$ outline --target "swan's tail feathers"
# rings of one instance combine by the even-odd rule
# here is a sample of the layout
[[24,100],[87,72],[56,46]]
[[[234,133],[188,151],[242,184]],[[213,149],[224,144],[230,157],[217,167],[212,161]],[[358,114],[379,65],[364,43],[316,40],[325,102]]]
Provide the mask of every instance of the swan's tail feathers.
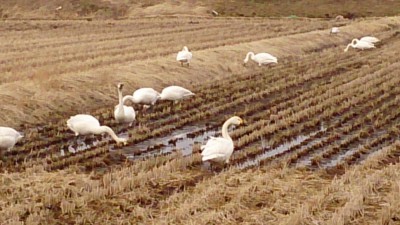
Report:
[[212,160],[213,159],[220,158],[225,156],[224,154],[220,154],[216,153],[216,154],[207,155],[202,157],[202,161]]

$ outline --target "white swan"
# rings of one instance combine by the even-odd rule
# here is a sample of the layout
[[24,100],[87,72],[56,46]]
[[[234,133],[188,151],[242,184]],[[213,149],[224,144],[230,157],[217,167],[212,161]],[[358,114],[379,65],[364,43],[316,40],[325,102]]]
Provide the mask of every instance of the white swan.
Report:
[[107,133],[118,143],[122,143],[126,144],[127,140],[124,138],[119,138],[110,127],[106,126],[100,126],[100,124],[98,120],[94,117],[90,115],[84,114],[80,114],[73,116],[67,121],[67,125],[69,129],[73,131],[75,134],[75,136],[81,135],[94,134],[98,134]]
[[177,61],[181,62],[181,66],[183,66],[183,63],[186,63],[189,67],[190,62],[192,58],[192,54],[187,47],[188,46],[184,46],[182,50],[183,51],[179,51],[176,58]]
[[368,42],[373,44],[381,41],[378,39],[378,38],[370,36],[367,36],[363,37],[359,40],[362,41]]
[[160,99],[163,100],[177,101],[183,99],[187,98],[191,96],[194,96],[195,94],[191,92],[191,91],[179,86],[170,86],[163,89],[160,95]]
[[119,123],[129,123],[129,126],[133,126],[132,125],[136,117],[135,111],[133,108],[133,107],[123,105],[122,91],[123,85],[121,82],[117,87],[118,89],[119,104],[115,106],[114,115],[115,120]]
[[135,104],[142,104],[144,109],[145,109],[151,105],[152,107],[157,101],[157,100],[161,98],[160,95],[161,94],[152,88],[139,88],[141,89],[137,89],[133,94],[134,95],[127,95],[123,97],[123,104],[127,103],[126,102],[126,101],[130,101],[134,103]]
[[234,149],[234,145],[233,141],[229,135],[228,130],[229,125],[239,125],[243,123],[242,119],[236,116],[229,118],[223,125],[222,128],[222,137],[211,137],[206,144],[201,146],[202,154],[201,152],[202,157],[202,161],[208,161],[208,160],[220,163],[222,162],[229,163],[229,160],[232,154]]
[[357,40],[359,39],[353,39],[351,43],[347,45],[346,50],[345,48],[344,52],[347,52],[349,47],[351,47],[363,50],[366,49],[368,49],[375,48],[374,44],[368,42]]
[[11,150],[18,141],[23,138],[23,134],[22,136],[19,132],[12,128],[8,127],[0,127],[0,149],[2,149]]
[[244,60],[244,66],[249,61],[249,57],[251,57],[251,59],[259,64],[259,66],[268,64],[273,63],[278,63],[277,60],[277,58],[268,53],[259,53],[255,55],[253,52],[248,52],[245,59]]
[[332,27],[331,32],[330,30],[330,34],[336,34],[340,32],[339,28],[337,27]]

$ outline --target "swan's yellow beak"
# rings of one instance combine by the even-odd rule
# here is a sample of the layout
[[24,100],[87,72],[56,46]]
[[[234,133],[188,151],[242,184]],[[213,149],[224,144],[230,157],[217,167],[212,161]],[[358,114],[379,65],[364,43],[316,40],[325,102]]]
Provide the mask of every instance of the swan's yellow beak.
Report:
[[246,123],[245,122],[244,120],[240,118],[239,121],[240,126],[241,125]]

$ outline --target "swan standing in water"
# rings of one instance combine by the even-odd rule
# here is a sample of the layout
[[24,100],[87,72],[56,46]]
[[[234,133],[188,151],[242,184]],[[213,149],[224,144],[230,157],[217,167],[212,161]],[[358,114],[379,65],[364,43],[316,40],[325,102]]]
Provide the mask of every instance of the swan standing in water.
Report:
[[167,100],[172,101],[171,104],[172,106],[175,100],[175,102],[176,102],[182,99],[184,99],[195,95],[195,94],[191,92],[191,91],[179,86],[170,86],[163,89],[160,95],[160,99],[163,100]]
[[243,120],[239,117],[235,116],[229,119],[223,124],[222,129],[222,137],[211,137],[206,144],[201,146],[202,154],[201,152],[202,157],[202,161],[208,161],[208,160],[219,163],[226,162],[224,163],[229,163],[229,160],[232,154],[234,149],[234,145],[233,141],[229,135],[228,130],[229,125],[238,125],[243,124]]
[[160,93],[155,90],[152,88],[140,88],[135,91],[131,97],[131,95],[127,95],[123,97],[123,104],[127,103],[126,102],[126,101],[130,101],[134,103],[135,104],[142,104],[144,110],[151,106],[155,106],[154,105],[160,97]]
[[244,65],[243,63],[244,67],[249,60],[249,58],[250,58],[257,63],[258,63],[259,66],[264,65],[270,64],[272,63],[276,63],[277,65],[277,58],[268,53],[259,53],[255,55],[253,52],[248,52],[245,59],[244,60]]
[[330,34],[338,34],[340,31],[338,27],[332,27],[331,32],[330,30]]
[[351,47],[363,50],[366,49],[368,49],[375,48],[374,44],[368,42],[357,40],[359,39],[353,39],[351,43],[347,45],[346,50],[345,48],[344,52],[347,52],[349,48],[350,47]]
[[18,141],[22,139],[24,137],[19,132],[12,128],[8,127],[0,127],[0,150],[3,149],[7,149],[5,150],[10,151]]
[[129,126],[133,126],[132,125],[136,117],[135,111],[133,108],[133,107],[123,105],[124,102],[123,101],[122,94],[123,84],[121,83],[117,85],[118,90],[119,104],[115,106],[114,115],[115,120],[119,123],[129,123]]
[[380,42],[380,40],[378,38],[370,36],[367,36],[363,37],[359,40],[362,41],[368,42],[374,44],[378,42]]
[[84,114],[80,114],[73,116],[67,121],[67,125],[69,129],[73,131],[75,134],[75,136],[81,135],[96,134],[108,133],[117,143],[121,143],[125,144],[127,143],[127,139],[123,138],[119,138],[110,127],[106,126],[100,126],[100,124],[98,120],[94,117],[90,115]]
[[182,67],[185,62],[189,68],[189,65],[192,58],[192,54],[187,47],[188,46],[184,46],[182,50],[183,51],[179,51],[176,58],[177,61],[181,62],[181,65]]

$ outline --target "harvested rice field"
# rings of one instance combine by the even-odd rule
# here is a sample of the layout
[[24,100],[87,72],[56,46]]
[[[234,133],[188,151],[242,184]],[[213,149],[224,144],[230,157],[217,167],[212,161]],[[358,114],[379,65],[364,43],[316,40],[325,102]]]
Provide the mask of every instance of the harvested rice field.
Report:
[[[9,20],[0,22],[0,125],[16,128],[24,136],[13,148],[2,152],[0,168],[0,224],[400,224],[400,54],[400,17],[370,18],[337,21],[322,19],[292,18],[273,19],[263,18],[154,17],[131,20]],[[132,126],[115,122],[114,106],[118,104],[117,83],[124,83],[124,96],[140,87],[151,87],[160,92],[165,86],[180,85],[196,94],[175,104],[161,100],[144,112],[138,104],[130,104],[136,111],[136,119]],[[234,151],[228,164],[218,165],[202,161],[201,148],[212,136],[221,136],[221,125],[231,116],[239,116],[245,123],[228,130],[234,142]],[[65,125],[70,116],[83,113],[93,115],[100,123],[113,129],[118,136],[128,139],[125,144],[118,144],[107,135],[76,135]],[[278,64],[263,66],[250,62],[243,66],[243,60],[249,51],[270,53],[278,58]],[[363,36],[374,36],[382,40],[371,49],[343,51],[351,40]],[[185,44],[194,55],[189,67],[183,66],[174,58]],[[340,27],[340,34],[330,34],[331,27]]]

